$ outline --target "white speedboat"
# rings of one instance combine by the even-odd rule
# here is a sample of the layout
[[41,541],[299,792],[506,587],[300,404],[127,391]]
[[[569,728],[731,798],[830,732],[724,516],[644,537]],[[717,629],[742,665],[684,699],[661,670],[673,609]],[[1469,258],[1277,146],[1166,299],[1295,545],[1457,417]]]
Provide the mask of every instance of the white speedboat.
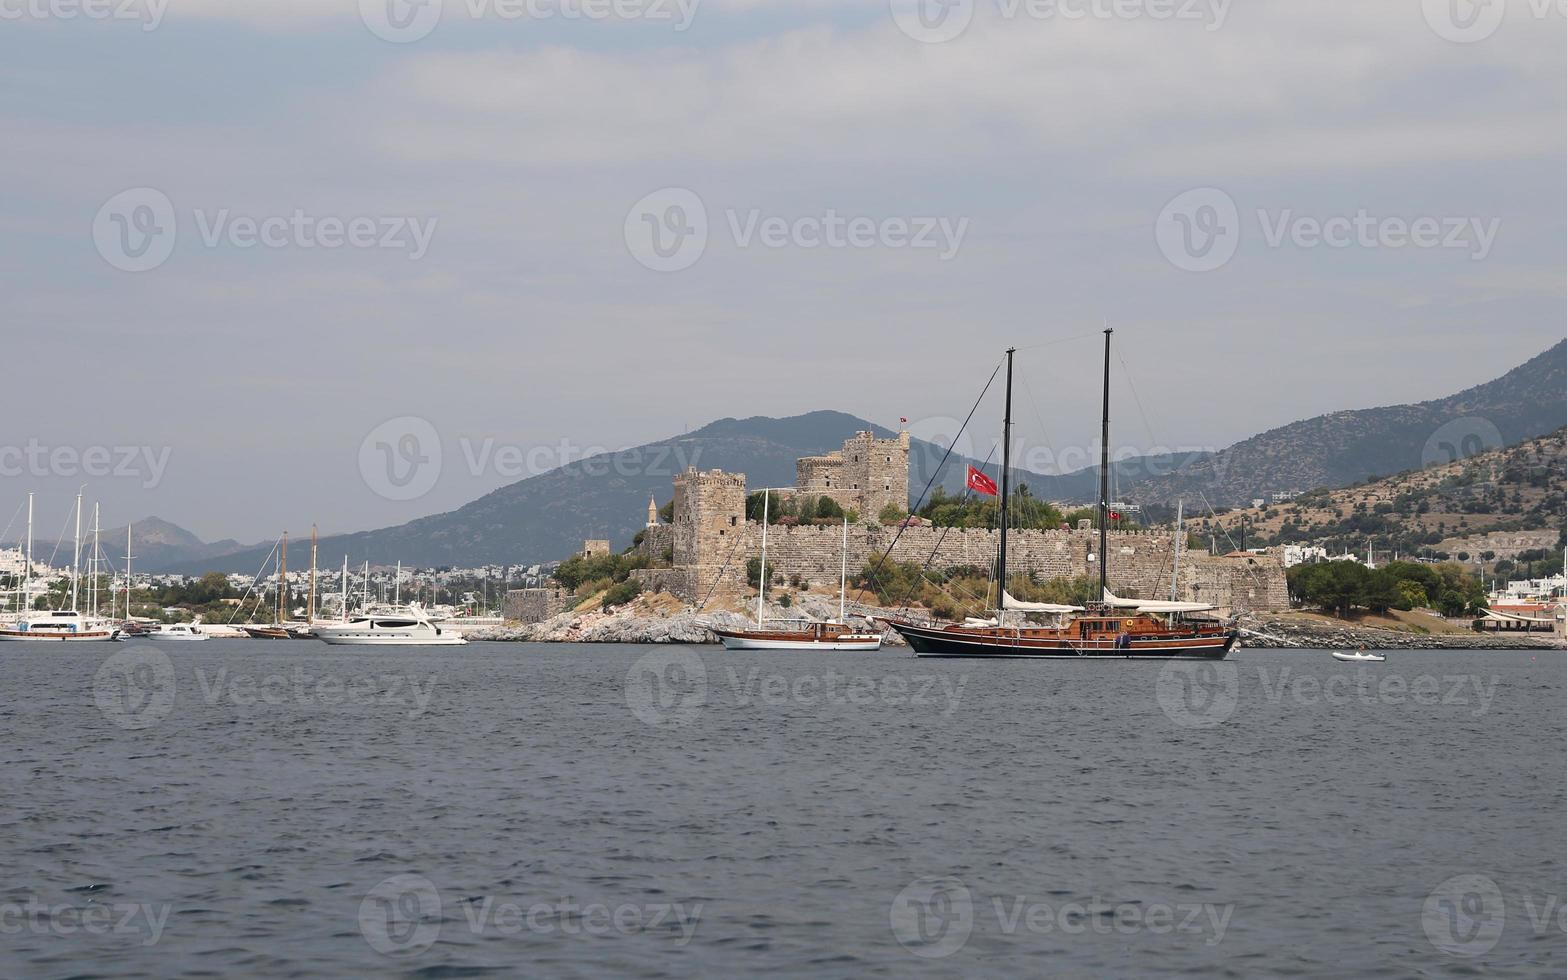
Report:
[[158,629],[150,633],[149,638],[160,641],[176,641],[185,642],[206,641],[211,639],[211,635],[203,628],[198,620],[189,624],[178,623],[174,624],[165,624]]
[[420,607],[416,605],[401,611],[375,611],[359,615],[340,623],[315,623],[312,627],[315,636],[328,644],[339,645],[439,646],[464,644],[468,642],[460,633],[432,622]]
[[1347,662],[1385,662],[1386,655],[1363,650],[1357,651],[1335,651],[1331,654],[1336,660]]
[[75,611],[32,612],[25,614],[14,623],[0,629],[0,641],[47,641],[90,642],[117,641],[120,633],[119,627],[102,620],[93,620]]

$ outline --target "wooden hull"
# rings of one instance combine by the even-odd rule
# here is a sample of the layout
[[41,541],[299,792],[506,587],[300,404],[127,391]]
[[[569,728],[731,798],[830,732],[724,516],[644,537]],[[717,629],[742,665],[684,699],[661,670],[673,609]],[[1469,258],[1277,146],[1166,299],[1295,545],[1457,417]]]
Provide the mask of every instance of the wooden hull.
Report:
[[849,631],[839,632],[811,630],[715,630],[714,632],[726,649],[740,651],[765,650],[802,650],[875,652],[881,648],[882,636],[876,634]]
[[1238,641],[1238,630],[1198,629],[1160,634],[1099,634],[1085,638],[1069,635],[1070,631],[1024,628],[1011,630],[929,626],[894,620],[890,625],[904,637],[919,657],[990,659],[1134,659],[1157,660],[1189,659],[1220,660],[1225,658]]
[[308,634],[279,627],[263,626],[257,627],[245,626],[240,628],[252,639],[278,640],[305,640],[314,638]]

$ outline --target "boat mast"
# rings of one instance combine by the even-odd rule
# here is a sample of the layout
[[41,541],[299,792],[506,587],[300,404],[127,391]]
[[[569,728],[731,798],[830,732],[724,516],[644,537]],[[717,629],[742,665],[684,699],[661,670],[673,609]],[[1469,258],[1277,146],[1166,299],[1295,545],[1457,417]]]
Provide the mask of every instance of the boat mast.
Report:
[[346,623],[348,620],[348,610],[349,592],[348,571],[346,551],[342,563],[341,592],[341,620]]
[[1006,352],[1007,372],[1003,432],[1000,515],[1000,531],[998,565],[999,592],[997,601],[998,619],[1004,618],[1007,581],[1007,547],[1009,516],[1011,434],[1012,422],[1012,391],[1014,348],[1008,348]]
[[1176,532],[1173,548],[1174,552],[1171,597],[1171,601],[1178,601],[1178,585],[1182,547],[1185,541],[1184,526],[1184,498],[1178,500],[1178,510]]
[[843,526],[843,536],[841,556],[840,608],[839,623],[846,623],[845,607],[846,591],[846,572],[848,519],[845,514]]
[[99,503],[95,502],[93,514],[93,545],[92,552],[89,562],[89,590],[91,614],[95,619],[98,615],[97,562],[101,552],[100,541],[100,516]]
[[79,574],[81,542],[81,505],[82,495],[79,490],[76,499],[76,509],[74,539],[74,553],[71,580],[71,609],[73,613],[78,612],[77,605],[79,593]]
[[396,564],[394,583],[394,605],[400,605],[400,592],[401,570],[400,559]]
[[1100,602],[1104,602],[1108,589],[1108,560],[1107,549],[1109,473],[1110,381],[1110,362],[1112,329],[1104,329],[1105,340],[1102,434],[1102,449],[1099,511],[1100,523],[1099,544]]
[[758,627],[762,625],[764,621],[765,588],[767,579],[766,556],[769,510],[770,489],[764,489],[764,511],[762,525],[762,533],[757,616]]
[[33,568],[33,533],[34,511],[34,492],[28,492],[28,520],[26,566],[24,577],[24,594],[23,601],[25,610],[31,612],[31,599],[30,584]]
[[364,610],[368,611],[371,605],[371,599],[370,588],[371,588],[368,559],[364,563]]
[[280,625],[285,622],[288,611],[287,586],[287,563],[288,533],[284,531],[282,537],[279,572],[280,578],[278,599],[279,605],[279,613],[277,621]]
[[311,551],[311,567],[309,583],[309,594],[307,600],[307,622],[314,623],[317,588],[317,555],[318,537],[316,524],[312,524]]
[[131,577],[132,561],[132,529],[133,525],[128,523],[127,532],[126,577],[126,592],[127,602],[125,612],[125,617],[128,622],[131,618],[131,595],[132,581]]

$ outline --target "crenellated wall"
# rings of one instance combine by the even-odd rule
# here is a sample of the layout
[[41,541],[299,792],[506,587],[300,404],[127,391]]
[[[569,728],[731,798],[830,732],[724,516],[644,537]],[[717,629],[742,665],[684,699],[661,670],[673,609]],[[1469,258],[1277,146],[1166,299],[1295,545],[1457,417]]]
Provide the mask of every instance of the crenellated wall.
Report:
[[[672,547],[674,568],[638,573],[643,583],[698,601],[712,594],[738,595],[747,592],[746,566],[761,553],[761,524],[744,520],[746,489],[744,475],[690,470],[676,477],[673,526],[648,529],[641,551],[655,560]],[[903,528],[860,522],[848,527],[848,568],[851,575],[859,573],[873,555],[890,551],[893,560],[941,570],[959,567],[990,569],[996,561],[1000,533],[994,530],[941,528],[924,525]],[[1178,594],[1183,600],[1211,602],[1224,610],[1278,611],[1289,607],[1283,564],[1266,556],[1220,557],[1187,552],[1183,556]],[[775,577],[798,578],[823,589],[836,588],[840,577],[844,531],[841,524],[793,526],[773,525],[768,528],[768,564]],[[1174,568],[1173,535],[1165,531],[1111,532],[1109,588],[1128,598],[1161,598],[1169,596]],[[1012,532],[1009,536],[1009,573],[1031,573],[1042,579],[1099,575],[1098,534],[1088,529]],[[865,453],[891,440],[869,440],[856,460],[853,440],[844,447],[849,465],[868,463]]]

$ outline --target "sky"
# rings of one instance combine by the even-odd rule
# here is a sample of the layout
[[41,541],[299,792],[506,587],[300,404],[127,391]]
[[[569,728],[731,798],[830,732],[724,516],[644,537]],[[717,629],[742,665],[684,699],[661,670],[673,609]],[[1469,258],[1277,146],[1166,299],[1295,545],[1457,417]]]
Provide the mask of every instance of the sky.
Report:
[[104,527],[156,513],[208,539],[371,529],[454,508],[487,491],[597,450],[639,445],[725,417],[836,410],[934,435],[966,412],[1004,347],[1017,346],[1022,437],[1053,458],[1081,458],[1097,432],[1100,327],[1116,327],[1117,448],[1213,448],[1322,412],[1439,397],[1501,374],[1563,338],[1567,9],[1537,0],[1032,0],[0,0],[0,280],[7,424],[0,428],[0,524],[36,490],[40,531],[60,525],[78,486],[102,505]]

